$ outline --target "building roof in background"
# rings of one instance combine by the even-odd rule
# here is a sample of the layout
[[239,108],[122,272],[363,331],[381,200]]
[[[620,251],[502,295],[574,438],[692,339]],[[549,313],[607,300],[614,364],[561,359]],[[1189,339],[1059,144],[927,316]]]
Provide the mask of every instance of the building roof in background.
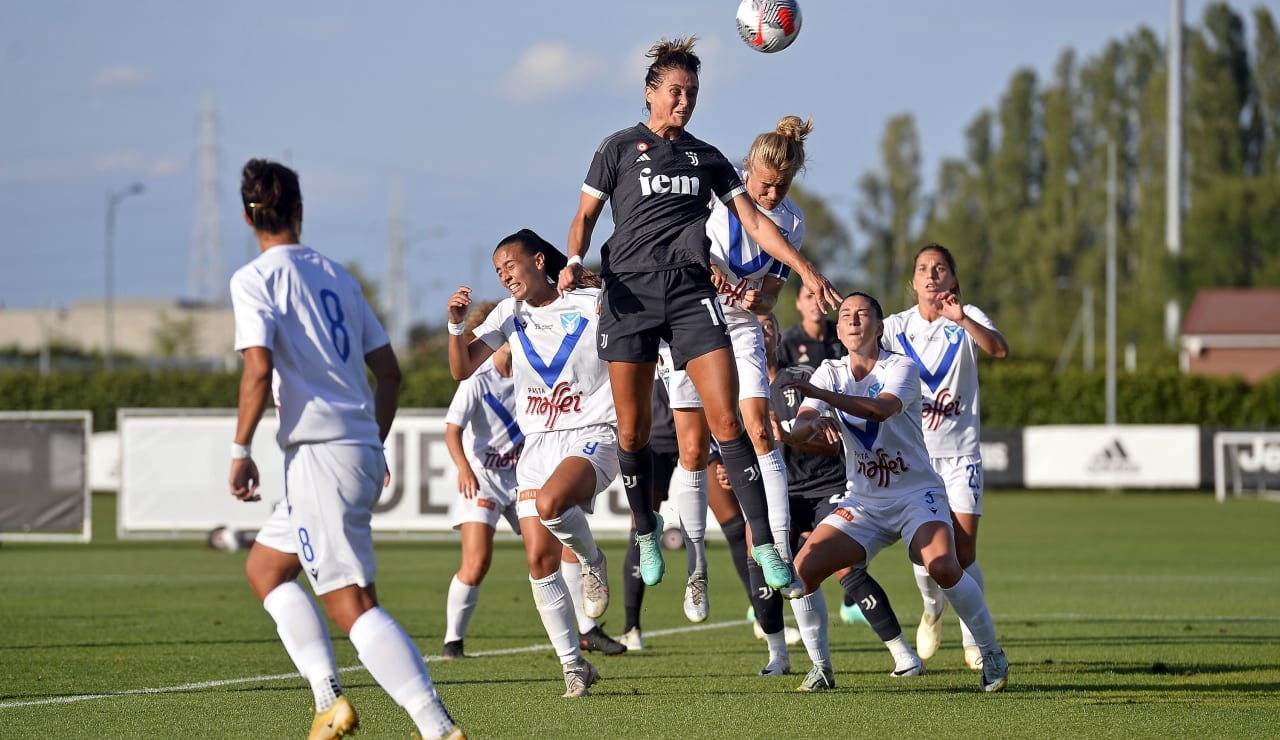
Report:
[[1226,335],[1248,335],[1271,336],[1280,335],[1280,289],[1262,289],[1235,288],[1231,289],[1204,289],[1198,292],[1187,314],[1182,331],[1183,336]]

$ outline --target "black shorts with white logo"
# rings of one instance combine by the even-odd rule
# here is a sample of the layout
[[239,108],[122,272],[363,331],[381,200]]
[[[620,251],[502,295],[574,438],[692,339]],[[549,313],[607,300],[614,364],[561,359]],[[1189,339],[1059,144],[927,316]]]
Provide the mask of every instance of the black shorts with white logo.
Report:
[[597,335],[597,347],[600,358],[606,361],[629,362],[656,362],[661,340],[670,343],[674,368],[682,371],[689,361],[718,349],[731,347],[727,326],[708,270],[694,265],[663,271],[610,274],[605,280],[601,302],[602,306]]
[[836,509],[837,505],[845,497],[846,491],[842,488],[829,490],[828,495],[816,496],[789,496],[789,504],[791,523],[793,531],[801,533],[812,532],[814,528]]

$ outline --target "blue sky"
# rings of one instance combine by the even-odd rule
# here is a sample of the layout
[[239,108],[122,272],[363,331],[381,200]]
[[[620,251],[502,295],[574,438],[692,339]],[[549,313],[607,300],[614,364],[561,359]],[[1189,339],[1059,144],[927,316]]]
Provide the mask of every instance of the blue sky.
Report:
[[[303,241],[383,281],[394,183],[401,183],[410,251],[407,270],[414,321],[441,322],[445,297],[458,283],[473,283],[482,296],[502,295],[486,261],[498,238],[528,225],[562,246],[592,152],[605,135],[643,119],[643,51],[658,37],[697,33],[704,63],[701,98],[689,130],[738,160],[754,136],[788,113],[815,118],[803,186],[825,197],[848,219],[857,178],[878,163],[878,140],[890,115],[912,112],[921,132],[929,188],[941,157],[962,154],[962,129],[982,107],[994,105],[1016,67],[1029,65],[1046,78],[1060,50],[1070,46],[1086,57],[1143,24],[1167,37],[1168,0],[1078,0],[1071,2],[904,0],[888,3],[841,0],[802,0],[804,27],[794,47],[772,56],[751,51],[735,34],[735,0],[691,0],[446,3],[402,0],[336,3],[9,0],[0,6],[0,299],[5,308],[54,307],[103,297],[103,238],[106,192],[142,181],[146,192],[120,204],[116,234],[118,298],[185,296],[196,210],[197,121],[203,101],[211,99],[218,113],[224,279],[251,255],[250,237],[239,216],[238,171],[254,155],[288,161],[301,174],[306,210]],[[1187,22],[1198,25],[1206,2],[1186,0]],[[602,222],[592,246],[594,254],[611,228]]]

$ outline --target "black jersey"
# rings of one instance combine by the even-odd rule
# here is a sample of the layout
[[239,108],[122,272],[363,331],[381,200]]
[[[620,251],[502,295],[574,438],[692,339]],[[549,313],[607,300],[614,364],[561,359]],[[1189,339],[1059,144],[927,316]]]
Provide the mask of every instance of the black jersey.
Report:
[[713,195],[727,203],[746,190],[735,168],[719,150],[684,131],[674,140],[663,139],[642,123],[606,137],[596,152],[581,190],[601,200],[610,200],[615,229],[602,248],[602,273],[649,272],[692,266],[709,269],[709,239],[705,231]]
[[814,339],[805,332],[802,324],[798,324],[788,329],[782,334],[779,355],[783,365],[795,365],[804,364],[816,367],[825,359],[840,359],[848,354],[847,350],[838,338],[835,322],[825,320],[825,337],[820,340]]
[[[845,462],[842,451],[833,456],[803,452],[784,444],[783,454],[786,465],[789,495],[805,498],[829,497],[844,491],[847,483]],[[781,425],[789,432],[805,398],[796,389],[782,389],[781,384],[790,379],[808,380],[815,370],[809,365],[801,364],[782,368],[771,385],[771,406]]]

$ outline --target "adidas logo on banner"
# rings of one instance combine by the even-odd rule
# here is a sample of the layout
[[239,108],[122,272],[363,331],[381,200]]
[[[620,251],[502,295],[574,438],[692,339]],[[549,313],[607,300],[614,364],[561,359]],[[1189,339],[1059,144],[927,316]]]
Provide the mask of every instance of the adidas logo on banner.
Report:
[[1101,473],[1131,473],[1138,472],[1139,468],[1132,460],[1119,438],[1115,438],[1092,457],[1087,468],[1090,472]]

